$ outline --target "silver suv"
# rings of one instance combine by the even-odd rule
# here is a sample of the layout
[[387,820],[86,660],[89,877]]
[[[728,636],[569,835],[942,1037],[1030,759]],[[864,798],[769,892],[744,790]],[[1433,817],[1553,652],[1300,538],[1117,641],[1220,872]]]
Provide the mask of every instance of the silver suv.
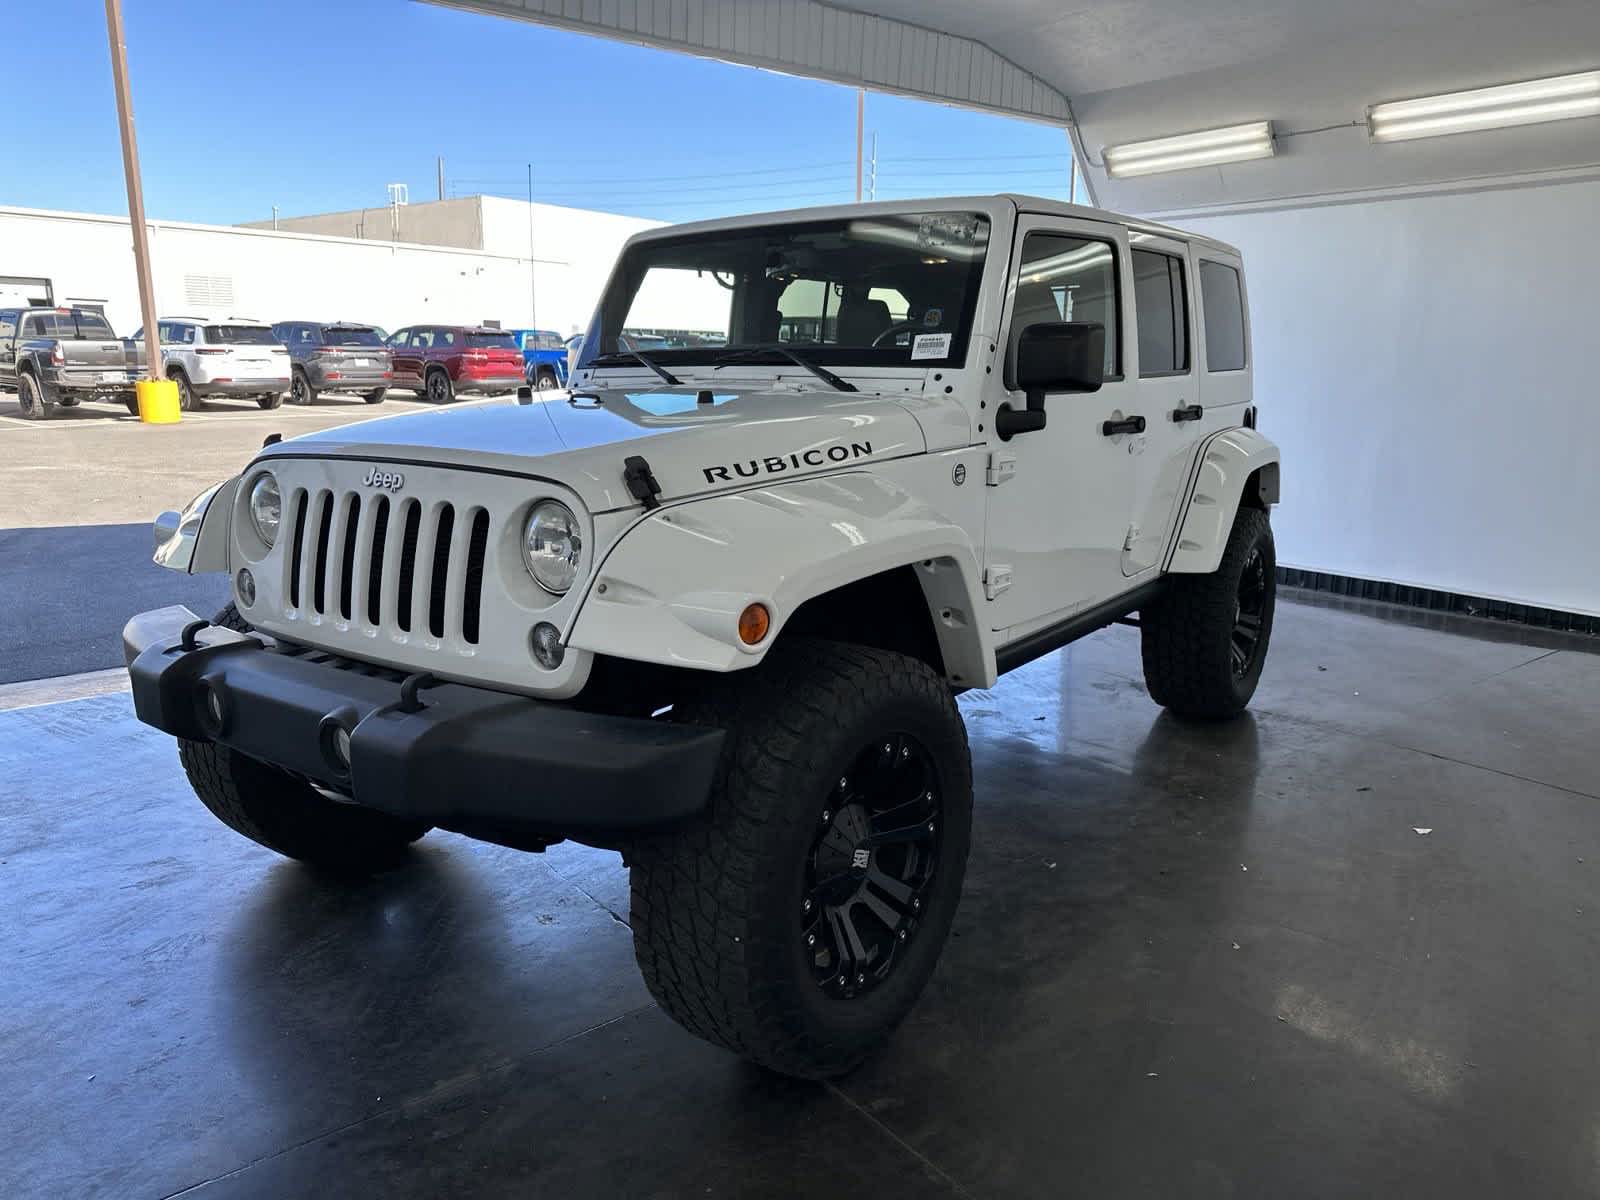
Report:
[[[253,398],[262,410],[280,407],[290,387],[289,353],[265,323],[245,318],[158,317],[158,329],[165,375],[177,384],[181,410],[199,409],[209,397]],[[143,327],[131,339],[135,346],[143,340]]]

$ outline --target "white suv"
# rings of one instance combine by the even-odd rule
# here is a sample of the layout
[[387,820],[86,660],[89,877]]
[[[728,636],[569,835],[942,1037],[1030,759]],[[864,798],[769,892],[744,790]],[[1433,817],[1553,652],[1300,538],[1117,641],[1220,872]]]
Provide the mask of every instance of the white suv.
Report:
[[[186,411],[201,408],[208,397],[253,398],[263,410],[280,407],[290,388],[290,363],[287,350],[266,323],[243,318],[159,317],[158,324],[165,374],[178,385],[180,408]],[[143,340],[143,327],[131,339],[137,344]]]
[[[972,826],[972,763],[955,695],[1136,612],[1150,697],[1187,718],[1226,719],[1250,701],[1273,626],[1278,449],[1256,430],[1242,260],[1229,246],[1143,221],[1021,196],[834,207],[652,230],[626,244],[585,339],[571,389],[366,422],[266,446],[240,473],[156,522],[157,561],[180,570],[230,572],[235,601],[209,622],[179,607],[134,616],[123,633],[139,718],[174,735],[198,797],[230,827],[279,852],[327,867],[364,871],[399,859],[432,825],[531,851],[566,837],[621,850],[632,871],[632,930],[641,971],[660,1005],[691,1031],[781,1072],[822,1077],[850,1070],[906,1015],[933,969],[959,900]],[[663,322],[726,333],[727,344],[635,349],[622,334]]]

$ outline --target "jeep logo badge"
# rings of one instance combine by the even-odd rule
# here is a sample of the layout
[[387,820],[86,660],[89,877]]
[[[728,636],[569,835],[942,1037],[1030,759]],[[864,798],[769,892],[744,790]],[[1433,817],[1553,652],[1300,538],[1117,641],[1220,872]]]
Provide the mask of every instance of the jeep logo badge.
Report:
[[397,492],[403,487],[404,477],[402,473],[383,470],[376,467],[371,467],[361,481],[363,486],[372,487],[386,490],[392,493]]

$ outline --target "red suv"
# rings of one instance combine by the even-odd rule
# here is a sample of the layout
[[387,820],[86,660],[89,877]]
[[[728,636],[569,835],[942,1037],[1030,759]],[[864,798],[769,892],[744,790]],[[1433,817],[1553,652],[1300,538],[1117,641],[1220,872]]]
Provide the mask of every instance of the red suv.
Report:
[[424,325],[401,329],[388,337],[393,363],[393,387],[417,392],[435,403],[449,403],[459,394],[485,394],[511,392],[524,384],[523,355],[511,331],[485,327]]

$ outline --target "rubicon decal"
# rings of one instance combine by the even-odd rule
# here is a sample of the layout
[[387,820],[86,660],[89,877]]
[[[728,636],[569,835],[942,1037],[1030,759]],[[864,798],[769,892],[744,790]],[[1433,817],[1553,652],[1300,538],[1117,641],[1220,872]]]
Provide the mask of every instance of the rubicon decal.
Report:
[[827,449],[816,447],[782,456],[775,456],[701,468],[707,483],[722,481],[732,482],[737,478],[749,478],[841,463],[872,455],[871,442],[830,445]]

